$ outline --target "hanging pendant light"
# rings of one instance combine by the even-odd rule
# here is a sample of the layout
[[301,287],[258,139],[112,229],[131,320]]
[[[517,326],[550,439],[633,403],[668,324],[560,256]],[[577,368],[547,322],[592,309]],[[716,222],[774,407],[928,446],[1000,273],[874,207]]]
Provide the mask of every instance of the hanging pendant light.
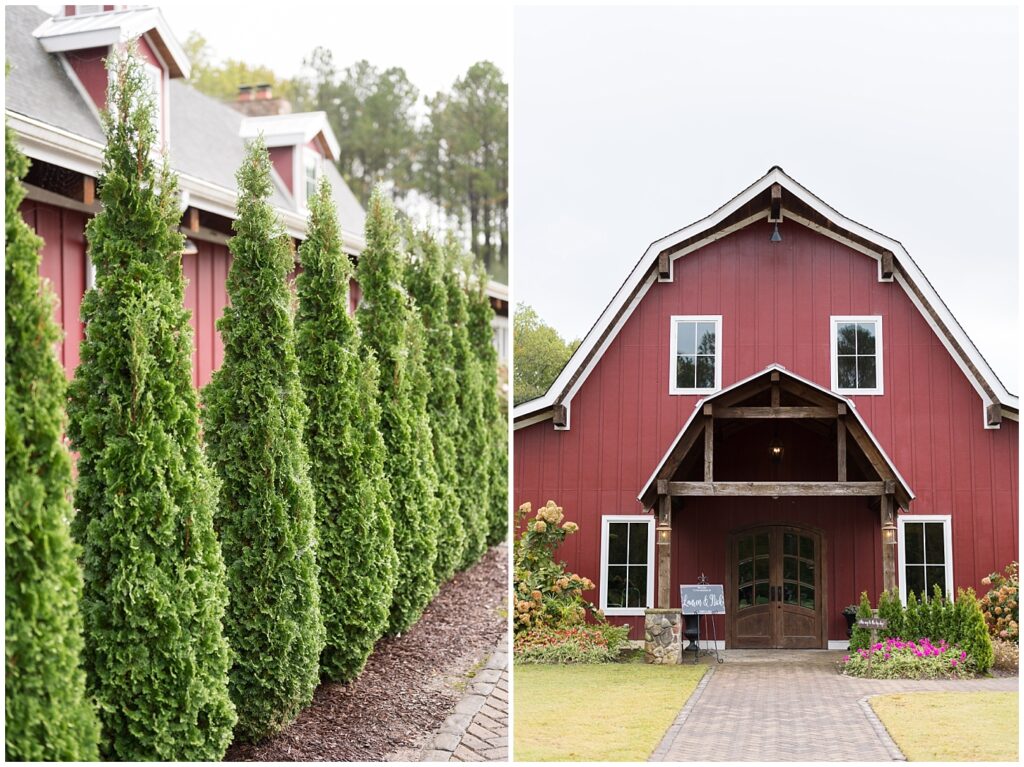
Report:
[[782,241],[782,238],[778,227],[778,223],[775,222],[773,232],[770,239],[771,243],[776,243]]

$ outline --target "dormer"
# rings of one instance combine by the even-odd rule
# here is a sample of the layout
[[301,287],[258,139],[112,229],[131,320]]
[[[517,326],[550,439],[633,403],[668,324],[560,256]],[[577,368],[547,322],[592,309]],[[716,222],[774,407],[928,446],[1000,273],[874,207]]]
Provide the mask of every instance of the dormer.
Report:
[[106,106],[107,76],[104,60],[115,46],[119,47],[137,39],[139,52],[146,64],[156,98],[158,129],[161,141],[165,145],[169,138],[169,79],[189,76],[190,63],[159,9],[152,7],[109,6],[64,6],[61,13],[44,21],[33,33],[45,51],[58,57],[69,77],[96,114]]
[[324,171],[324,162],[338,159],[340,147],[331,129],[325,111],[259,116],[247,116],[241,121],[240,136],[245,139],[253,139],[262,133],[275,171],[294,200],[297,210],[306,211],[306,202],[315,192],[318,182]]

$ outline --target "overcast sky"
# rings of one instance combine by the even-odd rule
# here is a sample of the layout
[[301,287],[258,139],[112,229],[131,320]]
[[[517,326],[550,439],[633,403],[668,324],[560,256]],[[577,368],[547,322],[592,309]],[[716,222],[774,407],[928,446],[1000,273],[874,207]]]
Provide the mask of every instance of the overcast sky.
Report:
[[583,337],[650,242],[709,214],[776,164],[840,212],[903,243],[1008,388],[1018,393],[1018,21],[1014,8],[547,8],[515,9],[512,120],[514,293],[568,338]]

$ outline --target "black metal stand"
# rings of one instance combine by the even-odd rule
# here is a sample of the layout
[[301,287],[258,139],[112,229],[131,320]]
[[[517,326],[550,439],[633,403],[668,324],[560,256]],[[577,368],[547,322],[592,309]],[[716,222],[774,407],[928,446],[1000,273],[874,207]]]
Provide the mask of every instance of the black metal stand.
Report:
[[694,664],[696,664],[699,656],[703,655],[707,657],[714,655],[719,664],[723,663],[724,659],[720,657],[717,639],[717,630],[712,616],[711,622],[713,639],[711,640],[713,643],[711,649],[700,649],[700,613],[697,616],[697,649],[694,653]]

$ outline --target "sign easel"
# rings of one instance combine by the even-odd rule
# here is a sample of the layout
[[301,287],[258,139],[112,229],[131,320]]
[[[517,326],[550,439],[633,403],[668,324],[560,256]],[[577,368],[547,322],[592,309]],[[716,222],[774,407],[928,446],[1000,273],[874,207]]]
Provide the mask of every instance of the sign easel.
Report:
[[713,619],[710,620],[712,632],[711,649],[700,650],[700,639],[701,616],[721,614],[725,614],[724,586],[720,584],[708,584],[706,576],[702,572],[697,584],[688,584],[680,585],[680,600],[683,616],[694,615],[697,620],[696,649],[694,656],[694,664],[701,654],[707,656],[714,655],[719,663],[723,663],[718,650],[717,630]]

